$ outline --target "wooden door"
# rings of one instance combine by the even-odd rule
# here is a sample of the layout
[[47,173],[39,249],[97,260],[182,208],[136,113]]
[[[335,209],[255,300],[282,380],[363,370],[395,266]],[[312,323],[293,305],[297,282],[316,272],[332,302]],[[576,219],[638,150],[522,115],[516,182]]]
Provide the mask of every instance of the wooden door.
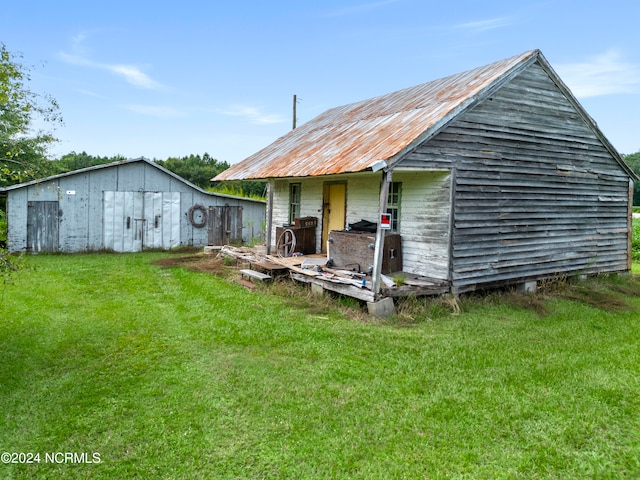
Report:
[[57,252],[59,249],[59,222],[60,216],[59,203],[56,201],[29,201],[27,212],[27,250],[32,253],[47,252]]
[[322,252],[326,252],[326,243],[330,231],[337,230],[342,230],[345,228],[346,212],[346,183],[327,183],[324,185],[323,198],[323,219],[322,242]]
[[242,206],[224,206],[210,206],[208,210],[208,244],[219,246],[231,244],[242,244]]

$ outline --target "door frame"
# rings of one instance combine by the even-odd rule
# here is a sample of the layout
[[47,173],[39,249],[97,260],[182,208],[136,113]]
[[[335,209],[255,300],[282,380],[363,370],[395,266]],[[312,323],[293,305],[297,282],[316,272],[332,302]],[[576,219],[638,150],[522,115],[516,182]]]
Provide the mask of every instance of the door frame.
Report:
[[321,252],[325,253],[327,249],[327,241],[329,236],[331,219],[331,212],[332,206],[331,191],[331,187],[341,185],[344,189],[344,205],[342,205],[343,211],[343,217],[341,222],[338,222],[342,225],[341,229],[345,228],[346,224],[347,210],[347,183],[346,179],[341,181],[328,181],[323,183],[322,212]]

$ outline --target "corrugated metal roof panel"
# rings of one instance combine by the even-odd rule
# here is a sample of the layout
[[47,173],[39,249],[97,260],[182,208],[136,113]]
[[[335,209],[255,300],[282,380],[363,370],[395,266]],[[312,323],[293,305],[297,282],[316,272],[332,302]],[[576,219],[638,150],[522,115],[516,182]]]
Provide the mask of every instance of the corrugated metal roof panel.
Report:
[[330,109],[282,137],[263,149],[215,177],[214,181],[266,178],[317,176],[363,171],[377,161],[390,160],[441,124],[448,116],[457,114],[457,110],[463,107],[517,66],[540,54],[536,49],[486,66],[356,103]]

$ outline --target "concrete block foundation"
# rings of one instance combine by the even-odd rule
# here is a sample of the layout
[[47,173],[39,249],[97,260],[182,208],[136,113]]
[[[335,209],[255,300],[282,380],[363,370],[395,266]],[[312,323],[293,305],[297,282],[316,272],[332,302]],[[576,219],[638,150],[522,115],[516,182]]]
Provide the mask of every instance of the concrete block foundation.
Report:
[[387,297],[375,302],[367,302],[367,306],[369,314],[375,317],[380,318],[385,318],[391,316],[395,314],[395,308],[393,298]]

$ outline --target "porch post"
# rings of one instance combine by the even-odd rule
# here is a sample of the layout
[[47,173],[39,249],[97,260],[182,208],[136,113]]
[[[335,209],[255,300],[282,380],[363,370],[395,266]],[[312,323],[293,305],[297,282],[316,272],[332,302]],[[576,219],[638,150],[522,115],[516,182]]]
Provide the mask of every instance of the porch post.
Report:
[[266,225],[265,238],[266,254],[269,255],[271,254],[271,249],[272,243],[271,236],[273,220],[273,205],[275,182],[272,178],[268,182],[267,196],[266,215]]
[[386,213],[388,200],[389,187],[392,181],[392,172],[389,170],[384,170],[383,173],[380,191],[380,199],[378,217],[378,225],[376,233],[372,279],[372,291],[376,297],[380,292],[381,276],[385,233],[385,230],[381,228],[380,223],[381,214]]
[[633,252],[632,248],[633,244],[633,210],[634,184],[633,180],[630,177],[629,181],[628,200],[628,208],[627,217],[628,227],[627,250],[627,270],[631,272],[633,261]]

